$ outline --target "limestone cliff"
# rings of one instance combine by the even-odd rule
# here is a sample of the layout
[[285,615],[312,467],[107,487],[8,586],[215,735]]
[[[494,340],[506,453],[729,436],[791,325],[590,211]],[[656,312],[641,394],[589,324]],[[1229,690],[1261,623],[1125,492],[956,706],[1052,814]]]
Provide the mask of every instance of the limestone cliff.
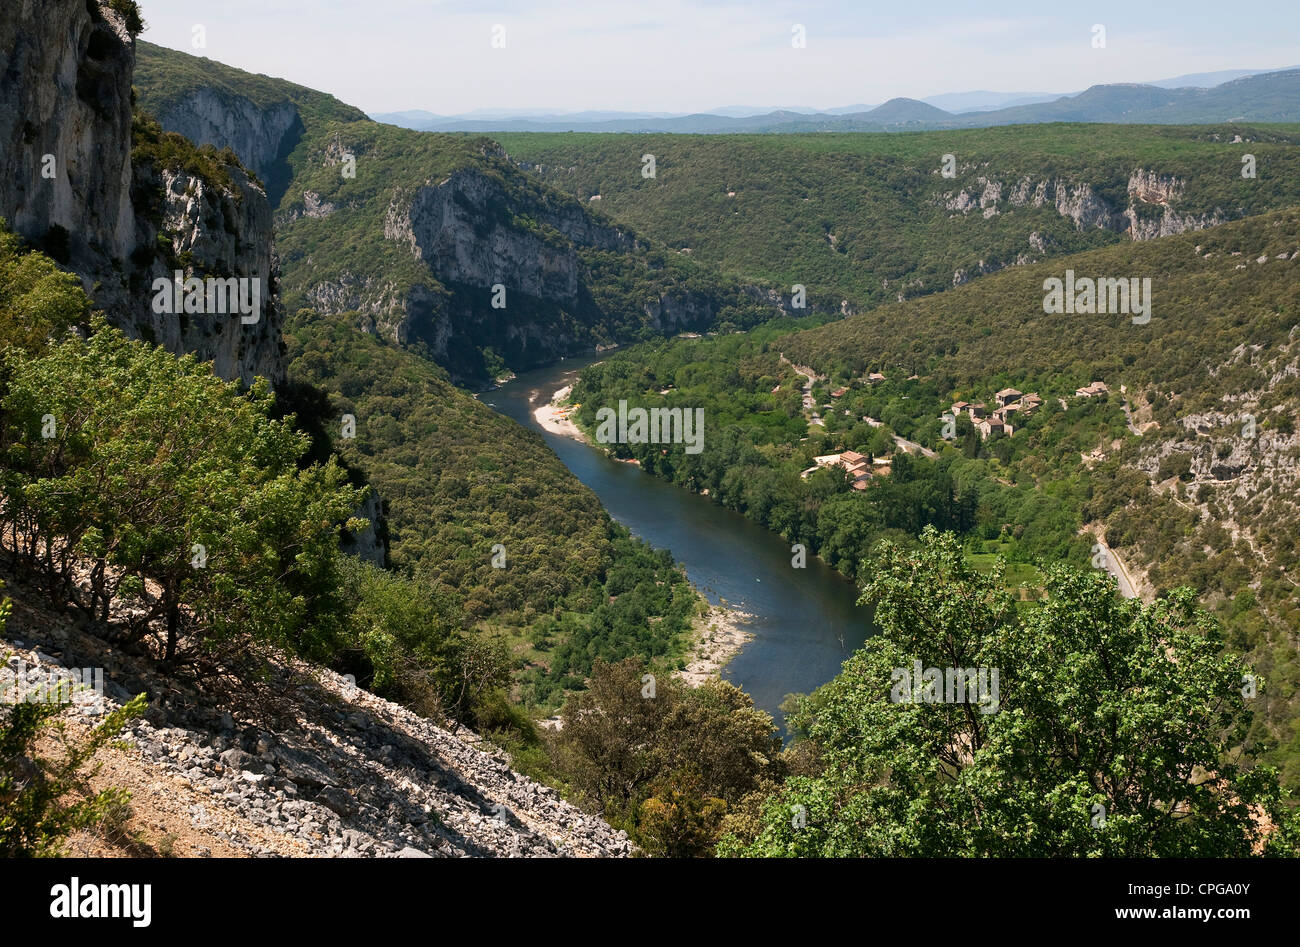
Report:
[[229,147],[245,165],[265,180],[277,200],[287,182],[288,168],[284,161],[301,135],[303,126],[296,108],[290,102],[281,102],[264,109],[245,98],[208,85],[193,90],[156,117],[167,130],[184,135],[195,143]]
[[[482,381],[485,377],[481,351],[491,349],[515,370],[539,365],[582,349],[618,340],[635,324],[663,334],[712,328],[727,305],[780,306],[782,301],[757,291],[702,282],[695,286],[649,263],[649,248],[626,230],[588,213],[577,201],[528,180],[497,151],[489,150],[484,163],[460,168],[443,179],[412,187],[391,185],[381,227],[387,261],[406,258],[434,280],[415,279],[395,267],[378,271],[346,268],[330,277],[298,281],[308,302],[323,313],[359,312],[365,327],[402,343],[419,345],[460,380]],[[294,182],[277,216],[286,233],[298,221],[354,211]],[[334,164],[347,147],[330,142],[318,160]],[[613,298],[608,287],[620,284],[636,287],[635,298]]]
[[243,165],[253,171],[265,184],[271,205],[277,207],[294,173],[288,159],[305,133],[306,121],[369,121],[363,113],[325,94],[292,83],[244,73],[207,59],[141,42],[137,46],[136,86],[142,102],[167,130],[179,133],[197,144],[231,149]]
[[1136,169],[1127,182],[1127,203],[1121,207],[1108,202],[1093,183],[1053,179],[1037,179],[1026,176],[1009,183],[989,176],[977,176],[976,185],[940,195],[939,202],[946,210],[965,215],[978,209],[986,219],[1000,213],[1002,202],[1008,207],[1054,208],[1060,216],[1070,219],[1077,230],[1101,229],[1127,234],[1135,242],[1214,226],[1228,219],[1222,211],[1201,214],[1181,213],[1174,206],[1183,195],[1183,181],[1145,169]]
[[134,247],[135,223],[131,200],[132,172],[130,158],[132,42],[121,20],[106,8],[92,16],[84,0],[7,0],[0,18],[0,211],[13,229],[34,242],[49,242],[73,266],[101,272],[125,260]]
[[[270,211],[264,189],[230,157],[206,153],[198,162],[174,141],[156,155],[133,158],[134,131],[131,99],[134,41],[121,16],[104,3],[81,0],[16,0],[0,16],[0,212],[11,228],[81,276],[94,301],[115,324],[132,336],[150,339],[177,354],[191,353],[211,362],[218,376],[250,382],[258,374],[278,383],[285,375],[279,308],[274,299],[275,282]],[[257,280],[260,310],[246,321],[228,314],[161,314],[154,311],[154,279],[171,278],[178,268],[187,277]]]

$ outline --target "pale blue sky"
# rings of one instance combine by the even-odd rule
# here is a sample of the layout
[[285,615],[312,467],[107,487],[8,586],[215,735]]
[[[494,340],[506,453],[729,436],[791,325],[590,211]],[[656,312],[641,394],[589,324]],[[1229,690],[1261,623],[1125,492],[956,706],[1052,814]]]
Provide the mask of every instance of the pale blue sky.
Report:
[[[482,108],[683,112],[732,105],[831,107],[970,90],[1066,92],[1101,83],[1138,82],[1229,68],[1279,68],[1300,63],[1300,5],[1293,0],[1062,3],[1009,0],[963,3],[934,0],[886,3],[744,0],[515,0],[219,0],[141,0],[150,28],[144,39],[330,92],[370,112],[420,108],[447,115]],[[1094,23],[1106,26],[1106,48],[1092,47]],[[806,28],[806,48],[791,47],[793,25]],[[207,49],[191,47],[196,23],[205,28]],[[504,25],[505,48],[491,48],[492,29]]]

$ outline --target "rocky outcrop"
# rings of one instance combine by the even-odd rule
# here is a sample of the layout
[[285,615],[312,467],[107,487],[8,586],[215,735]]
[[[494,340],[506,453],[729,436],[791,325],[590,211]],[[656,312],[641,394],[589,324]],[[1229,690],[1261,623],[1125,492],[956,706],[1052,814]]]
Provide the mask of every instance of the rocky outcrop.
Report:
[[123,743],[100,752],[113,784],[129,788],[140,825],[128,825],[134,838],[163,833],[183,840],[178,855],[373,857],[623,857],[634,850],[625,834],[565,801],[556,791],[512,771],[508,756],[463,727],[451,731],[358,687],[338,674],[268,654],[268,691],[284,696],[254,709],[208,697],[175,678],[161,676],[146,661],[105,645],[102,626],[51,611],[42,596],[6,575],[15,607],[0,642],[0,660],[62,677],[73,666],[103,668],[103,699],[85,695],[65,715],[70,726],[92,726],[135,694],[146,693],[150,705],[144,717],[129,725]]
[[[468,166],[437,183],[393,190],[383,220],[383,236],[423,264],[433,281],[404,283],[389,278],[349,273],[310,285],[305,294],[322,312],[359,312],[363,326],[405,344],[418,344],[461,380],[483,380],[475,362],[481,348],[491,347],[515,369],[540,364],[607,340],[616,332],[612,324],[627,313],[610,313],[596,300],[587,253],[626,253],[631,267],[643,266],[644,246],[626,232],[587,213],[577,202],[532,184],[516,188],[482,167]],[[669,284],[639,301],[647,324],[662,334],[710,327],[727,301],[709,293]],[[304,192],[300,209],[297,200],[280,214],[319,215],[328,204],[314,193]],[[764,305],[774,302],[757,292],[732,299]],[[327,164],[338,160],[341,146],[330,143],[323,157]]]
[[79,270],[101,273],[125,261],[134,247],[135,216],[131,201],[132,173],[130,158],[132,41],[121,18],[107,8],[79,0],[7,0],[0,15],[0,212],[11,228],[31,241],[48,247],[64,262]]
[[[101,289],[98,302],[109,305],[118,325],[130,335],[154,342],[177,354],[193,354],[202,361],[210,361],[217,376],[250,384],[256,377],[266,377],[274,386],[286,377],[286,354],[282,339],[283,313],[276,296],[277,268],[273,253],[271,211],[264,192],[237,164],[223,168],[231,183],[221,186],[189,173],[145,164],[136,169],[139,217],[137,238],[139,249],[133,255],[134,268],[124,290]],[[155,280],[172,280],[178,268],[188,277],[234,278],[256,286],[257,311],[246,314],[157,312]]]
[[[540,200],[524,206],[508,206],[500,185],[477,168],[465,168],[435,186],[420,187],[412,194],[396,193],[385,219],[385,238],[407,244],[416,257],[425,261],[440,280],[488,287],[510,274],[509,287],[540,299],[573,304],[577,299],[580,281],[578,247],[624,252],[634,249],[635,242],[616,228],[599,225],[573,202]],[[537,227],[518,227],[514,221],[525,213]]]
[[291,102],[282,102],[263,108],[245,97],[214,86],[201,86],[190,91],[182,98],[172,103],[156,117],[165,129],[179,133],[197,144],[209,144],[219,148],[229,147],[246,167],[250,168],[266,183],[272,203],[277,204],[292,175],[286,159],[301,138],[303,126],[298,110]]
[[1179,213],[1171,204],[1183,196],[1183,181],[1140,168],[1131,175],[1127,184],[1128,205],[1120,209],[1107,203],[1090,183],[1023,177],[1009,185],[990,177],[980,176],[975,179],[975,187],[939,195],[938,203],[950,212],[965,215],[978,209],[986,219],[1000,213],[999,204],[1004,200],[1011,207],[1052,207],[1061,216],[1070,219],[1077,230],[1102,229],[1128,234],[1135,242],[1219,225],[1229,219],[1219,211],[1199,215]]
[[[264,190],[237,165],[211,157],[223,180],[207,180],[190,170],[132,163],[131,85],[135,45],[121,17],[106,4],[81,0],[17,0],[0,14],[0,197],[0,212],[11,228],[81,276],[94,301],[113,323],[129,334],[211,362],[218,376],[249,382],[262,375],[275,384],[284,378],[285,366],[272,251],[271,215]],[[171,279],[178,268],[187,277],[233,278],[258,282],[259,311],[244,318],[226,313],[158,313],[155,306],[154,280]]]
[[353,516],[366,522],[366,526],[356,532],[346,531],[341,541],[340,546],[343,552],[384,569],[388,564],[388,530],[381,497],[372,489],[370,494]]

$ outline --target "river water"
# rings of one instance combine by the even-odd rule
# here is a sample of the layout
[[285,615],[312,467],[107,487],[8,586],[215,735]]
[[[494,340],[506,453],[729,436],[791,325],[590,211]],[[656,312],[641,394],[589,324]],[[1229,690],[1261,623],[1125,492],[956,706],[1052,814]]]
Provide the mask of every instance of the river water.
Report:
[[520,375],[495,390],[479,395],[483,402],[540,434],[581,482],[594,491],[611,516],[654,547],[668,549],[684,567],[691,582],[714,604],[723,601],[753,616],[746,628],[755,636],[723,671],[723,677],[748,691],[757,705],[783,723],[778,707],[789,693],[807,693],[836,676],[843,661],[861,646],[872,629],[869,610],[856,604],[858,593],[852,583],[812,556],[804,569],[792,568],[790,546],[781,537],[702,497],[642,472],[637,466],[610,460],[602,450],[543,430],[532,413],[594,359],[574,359]]

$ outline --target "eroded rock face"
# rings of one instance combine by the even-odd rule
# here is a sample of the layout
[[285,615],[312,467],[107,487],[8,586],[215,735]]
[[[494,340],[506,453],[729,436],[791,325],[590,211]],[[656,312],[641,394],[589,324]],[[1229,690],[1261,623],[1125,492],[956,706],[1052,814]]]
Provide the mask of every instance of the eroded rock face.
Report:
[[[278,384],[286,374],[279,308],[276,304],[271,215],[265,191],[235,164],[224,169],[230,184],[216,184],[177,170],[132,165],[131,86],[135,45],[120,16],[107,5],[83,0],[12,0],[0,15],[0,215],[16,232],[78,274],[97,305],[126,334],[156,342],[178,355],[192,353],[212,364],[218,376],[250,382],[259,374]],[[261,306],[256,321],[245,324],[237,315],[161,314],[154,311],[154,279],[171,278],[178,267],[188,276],[259,280]]]
[[386,567],[388,553],[387,530],[382,501],[374,490],[353,515],[367,522],[366,526],[358,532],[345,535],[340,544],[341,551],[382,568]]
[[245,166],[257,174],[271,192],[268,196],[275,204],[288,183],[290,171],[284,160],[302,135],[303,127],[297,108],[291,102],[281,102],[264,109],[242,96],[209,86],[203,86],[194,90],[156,117],[164,128],[181,134],[197,144],[210,144],[219,148],[230,147]]
[[[609,316],[594,299],[582,253],[589,250],[636,254],[645,249],[629,234],[586,213],[578,203],[545,191],[522,195],[508,192],[500,181],[477,167],[466,167],[435,184],[394,189],[384,217],[384,237],[422,263],[433,280],[402,285],[380,276],[346,273],[309,287],[307,297],[321,312],[360,312],[364,328],[403,344],[418,343],[459,379],[475,379],[473,365],[479,349],[489,345],[517,368],[548,362],[592,343],[590,328],[606,323]],[[649,326],[664,333],[709,327],[725,303],[709,294],[671,287],[642,302]],[[318,215],[324,206],[316,195],[303,194],[303,207]],[[493,306],[497,285],[503,288],[504,306]],[[338,159],[331,145],[324,156],[327,163]]]
[[[130,336],[148,339],[178,355],[191,353],[210,363],[218,376],[250,383],[258,376],[267,378],[273,386],[285,378],[286,356],[282,342],[283,312],[276,297],[277,270],[271,244],[271,213],[264,191],[238,167],[226,168],[233,185],[227,191],[189,173],[145,167],[135,169],[140,193],[163,195],[139,220],[139,245],[155,251],[151,265],[132,274],[126,293],[118,300],[118,323]],[[230,277],[257,282],[258,310],[245,316],[238,314],[182,314],[154,311],[155,280],[173,278],[178,265],[188,275]],[[156,253],[159,232],[170,246],[170,253]]]
[[1218,211],[1201,215],[1179,213],[1171,204],[1182,198],[1184,185],[1180,179],[1139,168],[1131,175],[1127,185],[1128,202],[1125,208],[1112,207],[1096,191],[1091,183],[1021,178],[1010,186],[984,175],[976,179],[977,189],[966,188],[940,196],[939,202],[946,210],[965,215],[978,208],[986,219],[996,215],[1003,200],[1012,207],[1054,207],[1058,214],[1071,220],[1078,230],[1104,229],[1127,234],[1136,242],[1215,226],[1229,219]]
[[92,17],[84,0],[6,0],[0,16],[0,212],[11,228],[35,244],[46,244],[51,226],[67,230],[69,251],[62,260],[78,269],[102,270],[126,259],[133,248],[135,220],[131,199],[132,172],[130,163],[132,42],[120,18],[106,7]]

